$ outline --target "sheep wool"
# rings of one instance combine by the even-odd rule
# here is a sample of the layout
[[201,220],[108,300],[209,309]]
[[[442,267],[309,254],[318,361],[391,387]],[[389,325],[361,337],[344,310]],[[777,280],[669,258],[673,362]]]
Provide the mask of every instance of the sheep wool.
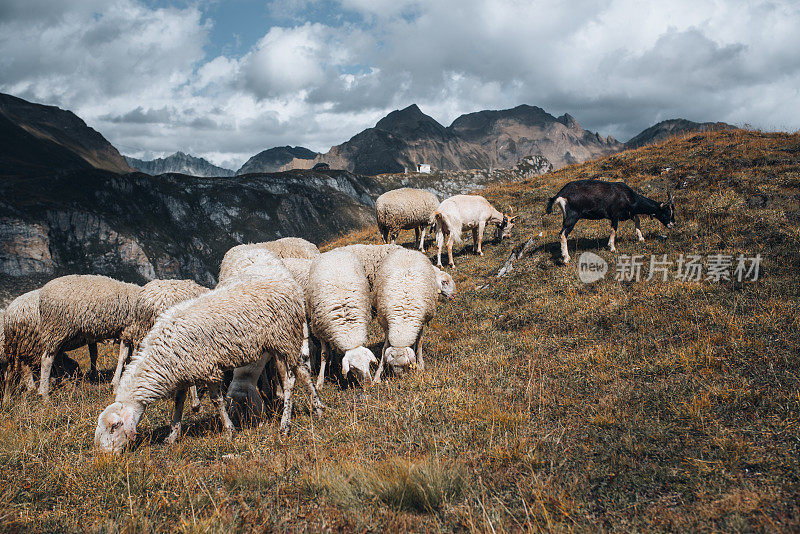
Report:
[[415,343],[423,326],[434,317],[439,293],[434,268],[428,259],[423,254],[408,250],[394,251],[382,263],[376,278],[375,295],[375,304],[378,322],[383,328],[392,347],[409,347]]
[[393,243],[401,230],[407,229],[424,230],[430,223],[431,216],[439,205],[437,197],[432,193],[425,190],[409,188],[400,188],[383,193],[376,201],[376,216],[379,229],[385,243]]
[[69,275],[52,280],[42,287],[39,295],[40,329],[42,348],[41,379],[38,392],[44,397],[48,397],[50,372],[54,356],[67,345],[74,342],[89,343],[92,362],[91,372],[96,374],[96,346],[92,347],[94,343],[120,337],[124,329],[133,322],[136,304],[141,287],[137,285],[121,282],[104,276],[94,275]]
[[322,342],[322,363],[316,387],[322,387],[326,362],[329,347],[343,355],[342,369],[345,375],[353,367],[364,377],[369,377],[369,363],[376,360],[371,351],[366,348],[367,338],[367,327],[371,316],[370,291],[364,269],[356,256],[344,249],[335,249],[322,254],[313,261],[309,273],[309,279],[306,295],[311,331]]
[[283,258],[282,261],[293,277],[302,288],[305,291],[308,285],[309,273],[312,262],[312,260],[303,258]]
[[259,244],[276,255],[280,258],[294,258],[313,259],[320,254],[318,247],[312,243],[304,239],[297,237],[288,237]]
[[298,287],[281,280],[246,276],[198,297],[174,306],[161,315],[145,338],[122,378],[116,397],[117,402],[129,402],[147,405],[195,382],[222,382],[224,370],[249,364],[259,359],[265,351],[282,354],[290,366],[297,365],[302,345],[305,316],[302,299]]
[[390,244],[379,245],[357,244],[341,247],[337,250],[343,250],[352,253],[360,262],[366,274],[370,288],[374,288],[375,276],[381,262],[392,252],[398,250],[403,250],[402,246]]
[[[406,367],[416,359],[420,367],[424,366],[420,344],[423,328],[435,315],[437,301],[441,290],[436,270],[424,254],[414,251],[404,249],[391,253],[381,264],[376,276],[376,284],[374,290],[374,302],[378,321],[385,333],[385,342],[381,364],[381,371],[385,358],[394,369]],[[380,370],[376,375],[376,382],[380,379]],[[415,349],[418,356],[414,357]]]
[[263,274],[265,269],[273,275],[281,276],[293,280],[291,273],[286,270],[277,255],[263,247],[262,244],[247,244],[234,247],[225,254],[221,263],[217,287],[224,285],[228,281],[243,275],[258,275]]
[[[144,285],[137,298],[134,315],[134,320],[122,332],[118,362],[112,382],[114,386],[118,386],[122,371],[126,361],[133,350],[137,348],[147,333],[154,325],[157,317],[174,305],[205,293],[210,290],[190,280],[154,280]],[[196,391],[192,399],[196,405]]]
[[176,391],[173,433],[180,420],[186,386],[196,382],[207,383],[228,434],[232,434],[233,426],[227,415],[220,391],[224,371],[274,357],[283,380],[284,406],[281,429],[287,432],[292,408],[292,389],[296,375],[305,384],[312,396],[312,404],[319,416],[324,407],[311,383],[308,369],[300,363],[303,357],[305,314],[302,291],[281,265],[287,276],[244,275],[200,296],[172,307],[159,317],[123,376],[114,402],[100,414],[94,443],[103,450],[119,452],[136,433],[136,426],[147,405]]

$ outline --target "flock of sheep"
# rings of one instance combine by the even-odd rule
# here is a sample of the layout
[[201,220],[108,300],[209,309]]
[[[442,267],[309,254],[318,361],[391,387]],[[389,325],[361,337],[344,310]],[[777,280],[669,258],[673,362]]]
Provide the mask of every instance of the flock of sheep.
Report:
[[[313,243],[294,237],[233,247],[223,256],[217,286],[211,290],[188,280],[156,280],[140,286],[97,275],[72,275],[60,277],[15,299],[0,316],[0,377],[4,378],[3,403],[10,403],[16,382],[29,391],[36,391],[35,372],[39,368],[38,394],[47,401],[52,377],[75,374],[79,366],[64,353],[88,343],[91,363],[90,376],[96,376],[97,342],[114,339],[120,341],[119,358],[113,381],[115,400],[99,416],[94,442],[101,450],[119,452],[137,436],[137,425],[148,404],[170,397],[175,401],[169,442],[180,437],[182,412],[187,395],[193,408],[198,409],[200,395],[206,388],[228,436],[235,430],[228,409],[242,415],[262,414],[264,396],[283,400],[280,431],[290,431],[293,388],[298,378],[308,392],[316,416],[326,409],[317,392],[323,385],[328,361],[339,362],[343,377],[351,374],[363,382],[379,382],[388,366],[399,377],[411,369],[424,370],[423,328],[434,316],[438,298],[452,298],[456,288],[451,276],[432,264],[423,253],[393,244],[401,229],[415,229],[422,251],[427,227],[435,227],[439,267],[442,247],[446,240],[451,266],[453,241],[459,242],[462,230],[472,229],[476,252],[480,254],[485,224],[497,224],[500,239],[513,227],[513,217],[496,211],[483,197],[459,195],[439,203],[433,195],[421,190],[402,189],[383,194],[376,202],[378,224],[386,245],[349,245],[321,253]],[[386,336],[379,361],[367,347],[367,328],[374,315]],[[317,382],[311,379],[313,337],[321,347]],[[369,368],[372,363],[378,366],[373,379]]]

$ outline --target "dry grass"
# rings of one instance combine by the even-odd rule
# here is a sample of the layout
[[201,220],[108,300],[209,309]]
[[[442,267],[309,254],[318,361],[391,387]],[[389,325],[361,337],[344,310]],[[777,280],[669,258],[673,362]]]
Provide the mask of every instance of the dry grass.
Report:
[[[281,440],[274,417],[262,427],[243,429],[230,444],[219,435],[211,406],[187,416],[188,432],[175,446],[166,445],[169,402],[150,408],[141,422],[142,443],[117,460],[94,453],[91,444],[97,416],[110,397],[109,384],[66,383],[54,393],[52,406],[44,407],[33,397],[20,398],[0,413],[0,521],[5,530],[164,530],[216,532],[260,530],[428,531],[611,530],[652,531],[788,531],[800,529],[800,385],[798,303],[800,256],[800,136],[736,131],[690,136],[566,169],[527,183],[493,187],[484,194],[499,207],[511,203],[526,219],[510,242],[486,245],[484,258],[459,253],[453,272],[460,290],[457,300],[442,305],[426,336],[426,372],[364,389],[339,389],[330,381],[322,393],[329,410],[322,422],[310,419],[306,397],[300,393],[293,436]],[[557,265],[559,216],[542,217],[545,200],[568,180],[593,177],[622,178],[654,197],[667,182],[675,191],[678,224],[664,240],[659,222],[644,221],[645,244],[636,243],[631,223],[623,224],[617,244],[619,254],[740,253],[763,256],[762,278],[754,283],[616,282],[612,277],[588,286],[578,281],[576,267]],[[570,250],[592,250],[608,260],[606,223],[581,222],[576,227]],[[517,261],[511,274],[500,280],[493,277],[513,247],[543,231],[531,255]],[[378,240],[377,232],[365,232],[328,245]],[[102,351],[105,369],[114,368],[110,345]]]

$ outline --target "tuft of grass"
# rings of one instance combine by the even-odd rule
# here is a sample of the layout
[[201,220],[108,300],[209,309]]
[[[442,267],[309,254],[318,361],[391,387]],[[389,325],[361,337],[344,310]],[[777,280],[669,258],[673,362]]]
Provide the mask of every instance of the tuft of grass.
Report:
[[467,475],[464,467],[456,463],[444,465],[434,457],[413,461],[397,457],[368,466],[350,464],[343,466],[327,466],[305,482],[306,489],[310,494],[323,495],[338,505],[349,507],[360,507],[366,502],[381,502],[396,510],[405,510],[423,513],[431,513],[439,511],[445,504],[455,502],[465,493],[467,482]]

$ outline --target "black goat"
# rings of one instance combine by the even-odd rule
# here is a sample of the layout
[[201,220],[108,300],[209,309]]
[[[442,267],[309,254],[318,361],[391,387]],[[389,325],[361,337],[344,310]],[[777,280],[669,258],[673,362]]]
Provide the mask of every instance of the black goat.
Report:
[[577,221],[581,219],[597,220],[608,219],[611,223],[611,233],[609,244],[611,252],[615,252],[615,239],[618,222],[633,219],[639,241],[645,241],[641,232],[639,215],[648,215],[657,219],[669,229],[674,225],[674,203],[671,192],[667,203],[660,203],[638,194],[623,182],[608,182],[596,180],[579,180],[568,183],[554,196],[548,200],[546,213],[551,213],[554,202],[560,206],[564,215],[562,229],[560,233],[562,257],[566,264],[570,259],[567,247],[567,238]]

